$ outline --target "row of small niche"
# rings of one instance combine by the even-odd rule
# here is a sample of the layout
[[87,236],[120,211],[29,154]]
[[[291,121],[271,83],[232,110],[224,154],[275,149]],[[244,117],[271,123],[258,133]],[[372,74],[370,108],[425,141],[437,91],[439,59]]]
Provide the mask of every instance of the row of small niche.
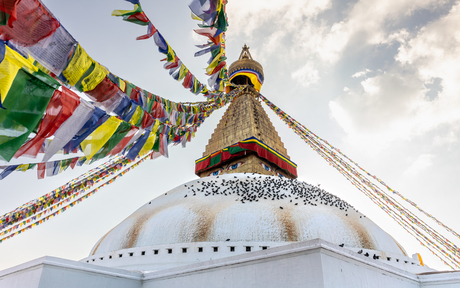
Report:
[[[234,252],[236,251],[236,247],[234,246],[228,246],[229,250],[229,252]],[[252,246],[244,246],[247,253],[252,251]],[[166,254],[172,254],[173,249],[171,248],[166,248]],[[204,247],[198,247],[197,250],[198,253],[204,252]],[[153,252],[154,255],[158,255],[161,251],[158,249],[154,249]],[[213,251],[211,252],[217,252],[219,251],[219,247],[217,246],[213,246]],[[188,253],[188,248],[182,248],[182,253]],[[269,248],[269,246],[261,246],[261,250],[265,250]],[[133,257],[135,252],[134,252],[128,252],[129,257]],[[141,255],[139,256],[144,256],[146,255],[146,251],[141,251]],[[124,254],[118,254],[118,258],[122,258]],[[109,259],[113,259],[113,255],[109,255]],[[99,260],[104,260],[104,257],[100,257]],[[93,262],[97,259],[96,258],[90,260]],[[89,263],[90,259],[85,262]]]

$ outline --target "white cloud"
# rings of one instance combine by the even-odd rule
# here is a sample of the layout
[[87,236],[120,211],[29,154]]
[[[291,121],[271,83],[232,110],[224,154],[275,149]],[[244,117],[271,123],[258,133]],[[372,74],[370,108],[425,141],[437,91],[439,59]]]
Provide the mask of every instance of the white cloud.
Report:
[[452,131],[451,131],[445,135],[441,136],[440,135],[436,135],[433,140],[433,144],[436,146],[441,146],[453,144],[458,142],[458,138],[454,132]]
[[[387,71],[361,81],[360,87],[351,88],[347,93],[330,102],[330,108],[332,116],[341,126],[347,134],[347,141],[358,146],[371,145],[375,148],[382,149],[395,141],[410,140],[417,136],[421,136],[442,126],[448,129],[460,121],[460,66],[456,65],[460,60],[460,4],[458,4],[446,15],[429,23],[412,37],[404,29],[392,34],[388,37],[401,43],[398,53],[395,57],[397,61],[390,66]],[[432,101],[425,95],[429,90],[424,86],[433,82],[433,78],[441,78],[441,89],[436,98]],[[443,137],[438,136],[432,144],[439,145],[457,140],[452,135]],[[358,77],[363,75],[362,71],[352,75]],[[421,1],[427,5],[428,1]]]
[[325,0],[300,1],[256,0],[248,1],[244,0],[233,0],[227,7],[227,14],[232,16],[229,21],[233,31],[240,31],[249,36],[258,28],[262,27],[268,24],[275,24],[283,26],[291,30],[298,30],[298,26],[303,17],[314,18],[319,14],[327,9],[331,8],[331,0]]
[[317,71],[312,63],[308,63],[305,65],[301,68],[291,74],[292,78],[298,81],[302,86],[306,87],[319,81],[318,69]]
[[405,66],[412,65],[416,68],[421,78],[429,84],[433,78],[441,78],[442,92],[439,97],[450,98],[448,106],[459,105],[460,81],[460,67],[458,64],[460,61],[460,29],[460,4],[456,4],[447,15],[433,22],[422,28],[418,34],[412,39],[406,42],[402,42],[395,59]]
[[352,75],[353,78],[358,78],[362,77],[366,75],[370,72],[372,72],[371,70],[367,69],[363,70],[365,71],[360,71]]
[[370,96],[375,95],[379,92],[380,92],[379,81],[382,78],[377,77],[375,78],[368,78],[365,80],[361,82],[361,84],[363,88],[365,93],[369,94]]
[[436,156],[429,154],[421,154],[423,155],[419,155],[419,157],[403,172],[404,176],[416,176],[421,172],[432,165],[433,165],[433,160]]
[[383,73],[372,78],[368,78],[361,82],[361,87],[353,89],[329,103],[332,116],[347,134],[346,141],[358,147],[370,148],[376,151],[386,148],[395,140],[408,140],[429,130],[438,123],[433,112],[433,103],[425,99],[424,95],[426,91],[421,81],[416,77],[409,75],[402,75],[398,71]]

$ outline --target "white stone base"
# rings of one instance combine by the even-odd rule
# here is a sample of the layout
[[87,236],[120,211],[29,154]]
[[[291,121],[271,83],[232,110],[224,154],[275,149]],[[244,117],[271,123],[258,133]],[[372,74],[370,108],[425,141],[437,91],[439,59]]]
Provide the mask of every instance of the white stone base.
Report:
[[51,257],[43,257],[0,272],[0,288],[115,288],[170,288],[179,287],[183,288],[202,287],[258,287],[271,288],[279,287],[350,288],[363,287],[382,288],[393,287],[412,288],[419,287],[456,288],[460,287],[460,271],[434,272],[415,274],[387,264],[383,261],[364,256],[348,249],[337,246],[322,240],[312,240],[306,242],[290,244],[269,249],[153,272],[141,272],[101,266]]

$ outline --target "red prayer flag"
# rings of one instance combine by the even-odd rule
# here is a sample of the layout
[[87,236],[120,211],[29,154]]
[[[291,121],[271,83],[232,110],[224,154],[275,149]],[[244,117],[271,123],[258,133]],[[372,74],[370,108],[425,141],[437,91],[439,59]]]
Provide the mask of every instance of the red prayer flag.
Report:
[[28,47],[53,34],[60,24],[39,0],[22,0],[17,3],[16,9],[9,9],[12,13],[16,12],[18,19],[11,24],[9,20],[9,26],[0,26],[0,32],[2,40],[13,40],[22,46]]
[[12,24],[17,18],[17,12],[16,14],[17,4],[21,1],[19,0],[4,0],[0,2],[0,11],[2,11],[8,14],[9,14],[8,22],[8,26],[12,28]]
[[111,98],[120,90],[118,86],[114,83],[106,76],[103,81],[96,86],[95,89],[86,92],[90,99],[97,102],[103,102]]
[[183,84],[184,88],[190,88],[191,86],[191,81],[193,76],[191,72],[190,74],[190,71],[188,71],[184,79]]
[[74,168],[76,165],[78,161],[79,157],[76,157],[72,159],[70,164],[71,168],[71,169],[75,169]]
[[38,163],[37,166],[37,175],[38,179],[44,179],[45,177],[46,163],[44,162],[42,163]]

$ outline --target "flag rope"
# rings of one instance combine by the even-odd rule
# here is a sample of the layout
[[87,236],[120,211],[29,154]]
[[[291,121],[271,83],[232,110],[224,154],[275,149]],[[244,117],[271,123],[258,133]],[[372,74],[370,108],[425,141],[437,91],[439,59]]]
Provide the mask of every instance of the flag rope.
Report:
[[[53,213],[45,217],[46,213],[47,213],[52,211],[58,207],[63,205],[71,201],[70,198],[75,198],[78,196],[74,193],[59,202],[55,204],[51,207],[46,209],[41,212],[33,214],[28,216],[28,220],[25,219],[21,224],[19,224],[12,229],[9,229],[1,233],[0,235],[5,235],[11,233],[7,236],[0,238],[0,243],[26,231],[41,224],[50,219],[64,212],[68,209],[74,206],[84,200],[93,195],[97,192],[102,188],[114,182],[121,177],[136,167],[141,163],[150,158],[153,151],[152,151],[143,156],[139,156],[137,161],[131,161],[128,159],[121,159],[125,164],[122,168],[118,169],[119,173],[115,176],[98,187],[94,189],[87,193],[82,194],[81,197],[75,200]],[[108,169],[104,169],[103,172],[109,173],[110,175],[101,179],[101,181],[116,173],[112,170],[111,173],[107,172]],[[123,170],[124,167],[132,162],[136,162],[129,167]],[[84,191],[88,190],[88,188],[84,189],[77,191]],[[32,224],[26,225],[31,222],[34,221]],[[27,225],[27,226],[23,228],[20,227]],[[77,179],[81,177],[75,178]],[[36,219],[41,218],[38,220]]]
[[[439,225],[443,227],[455,236],[459,238],[459,234],[422,209],[412,201],[392,189],[380,179],[368,172],[328,142],[315,134],[299,122],[290,116],[270,101],[264,95],[259,94],[260,99],[292,129],[302,139],[325,160],[332,166],[338,170],[341,174],[382,209],[411,235],[417,239],[424,247],[426,247],[435,255],[451,268],[455,267],[460,268],[460,252],[457,246],[449,240],[440,234],[416,215],[380,188],[377,184],[381,185],[405,201]],[[369,180],[364,174],[366,174],[376,181],[376,183]],[[360,170],[365,173],[359,173]]]

